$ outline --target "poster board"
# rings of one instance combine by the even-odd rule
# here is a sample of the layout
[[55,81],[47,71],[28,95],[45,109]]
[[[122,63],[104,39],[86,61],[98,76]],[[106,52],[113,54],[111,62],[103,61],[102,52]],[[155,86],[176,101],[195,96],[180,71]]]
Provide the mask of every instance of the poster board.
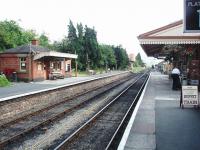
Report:
[[192,105],[190,106],[194,105],[198,105],[199,104],[198,97],[198,86],[182,86],[182,104],[185,105]]

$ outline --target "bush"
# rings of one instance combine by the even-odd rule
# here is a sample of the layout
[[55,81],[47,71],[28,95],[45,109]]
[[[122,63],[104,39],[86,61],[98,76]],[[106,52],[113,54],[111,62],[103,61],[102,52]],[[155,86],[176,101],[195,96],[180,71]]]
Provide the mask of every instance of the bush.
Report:
[[0,87],[2,87],[10,85],[10,83],[4,75],[0,75]]

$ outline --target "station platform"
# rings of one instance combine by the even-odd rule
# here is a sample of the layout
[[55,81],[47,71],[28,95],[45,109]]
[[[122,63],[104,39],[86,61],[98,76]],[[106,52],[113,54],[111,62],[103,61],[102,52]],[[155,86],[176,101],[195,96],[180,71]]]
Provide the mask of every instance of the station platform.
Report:
[[36,82],[27,82],[29,83],[21,82],[13,82],[12,81],[11,86],[5,87],[0,87],[0,102],[10,98],[11,97],[16,97],[23,96],[24,94],[28,95],[27,94],[35,92],[39,92],[43,90],[47,90],[53,88],[63,86],[70,85],[78,83],[96,79],[104,77],[109,76],[115,75],[127,72],[128,71],[113,71],[109,72],[100,74],[93,75],[81,77],[71,77],[62,79],[52,80],[47,80]]
[[186,107],[183,109],[179,107],[180,91],[172,91],[172,80],[168,79],[168,75],[164,75],[158,72],[152,72],[149,79],[144,91],[132,116],[123,136],[120,144],[117,150],[181,150],[195,150],[200,149],[200,141],[199,143],[200,135],[200,109],[192,107]]

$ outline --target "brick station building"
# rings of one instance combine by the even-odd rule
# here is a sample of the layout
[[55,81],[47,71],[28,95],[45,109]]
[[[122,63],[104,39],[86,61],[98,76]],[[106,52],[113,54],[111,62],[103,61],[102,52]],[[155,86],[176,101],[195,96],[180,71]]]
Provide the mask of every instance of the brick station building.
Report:
[[37,81],[49,79],[50,75],[54,73],[55,73],[62,76],[62,77],[71,76],[71,60],[77,58],[77,55],[73,54],[56,52],[57,51],[51,51],[47,48],[39,46],[39,41],[37,40],[32,40],[32,42],[33,43],[24,45],[9,49],[2,53],[0,53],[0,72],[3,72],[6,76],[10,77],[15,73],[18,79],[18,80],[27,81]]

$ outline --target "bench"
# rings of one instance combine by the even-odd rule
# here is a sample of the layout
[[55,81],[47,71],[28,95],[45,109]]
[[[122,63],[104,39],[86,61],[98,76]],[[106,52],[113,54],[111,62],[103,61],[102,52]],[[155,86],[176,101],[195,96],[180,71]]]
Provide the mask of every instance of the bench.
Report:
[[91,75],[95,75],[97,73],[93,70],[88,70],[88,74]]
[[51,80],[60,79],[64,79],[64,75],[62,74],[60,73],[62,72],[53,72],[49,74],[49,79]]

